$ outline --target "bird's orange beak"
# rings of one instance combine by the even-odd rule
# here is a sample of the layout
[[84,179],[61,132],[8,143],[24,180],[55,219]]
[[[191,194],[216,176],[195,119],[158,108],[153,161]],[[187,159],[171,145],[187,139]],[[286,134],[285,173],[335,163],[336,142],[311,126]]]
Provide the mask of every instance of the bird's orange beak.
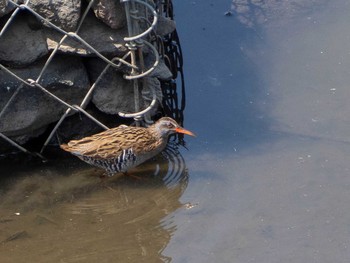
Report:
[[181,127],[177,127],[179,128],[175,128],[175,131],[178,133],[186,134],[192,136],[196,136],[195,134],[190,131],[185,129]]

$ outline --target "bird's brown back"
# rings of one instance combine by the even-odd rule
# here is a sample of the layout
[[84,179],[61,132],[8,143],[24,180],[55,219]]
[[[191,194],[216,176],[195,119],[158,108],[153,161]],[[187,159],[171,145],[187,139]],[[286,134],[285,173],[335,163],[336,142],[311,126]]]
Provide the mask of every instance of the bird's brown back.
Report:
[[107,159],[114,158],[122,153],[123,150],[132,149],[136,155],[146,153],[154,150],[162,144],[164,144],[163,140],[155,136],[150,128],[137,127],[119,126],[88,137],[86,137],[80,140],[73,140],[66,144],[61,145],[62,149],[78,156],[85,156],[92,157],[96,159]]

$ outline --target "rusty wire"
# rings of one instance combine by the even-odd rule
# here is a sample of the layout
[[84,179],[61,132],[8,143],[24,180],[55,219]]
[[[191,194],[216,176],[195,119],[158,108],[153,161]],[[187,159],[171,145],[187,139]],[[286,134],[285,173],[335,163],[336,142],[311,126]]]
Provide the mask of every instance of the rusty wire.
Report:
[[[45,95],[49,96],[63,105],[68,108],[52,130],[41,149],[40,153],[42,153],[63,121],[70,112],[81,112],[97,124],[105,129],[109,128],[103,124],[83,109],[87,106],[87,105],[96,85],[101,79],[109,67],[118,69],[123,65],[129,67],[131,71],[130,75],[124,75],[124,78],[134,82],[135,95],[138,96],[138,79],[142,78],[152,72],[159,62],[159,56],[156,48],[144,39],[154,28],[157,23],[157,13],[154,6],[147,1],[137,0],[120,0],[125,6],[129,35],[124,38],[130,50],[122,58],[116,57],[110,60],[104,56],[82,38],[78,34],[88,12],[94,1],[90,1],[88,7],[85,11],[75,32],[68,32],[57,26],[28,6],[29,0],[22,4],[18,4],[11,0],[7,2],[15,6],[15,10],[0,31],[0,40],[4,33],[16,17],[20,10],[26,10],[39,19],[41,22],[64,35],[48,58],[36,79],[23,79],[0,63],[0,69],[17,79],[20,83],[16,90],[12,95],[5,105],[0,111],[0,120],[17,95],[22,87],[27,86],[40,90]],[[71,38],[77,41],[108,64],[90,88],[86,94],[80,105],[71,105],[49,91],[39,83],[44,73],[61,46],[67,38]],[[127,117],[131,117],[139,121],[156,103],[155,91],[152,90],[153,95],[151,104],[143,110],[139,110],[139,98],[135,97],[135,113],[119,113],[120,116]],[[145,69],[142,61],[138,67],[136,61],[136,54],[138,54],[142,60],[142,49],[145,44],[153,54],[154,62],[150,68]],[[0,137],[22,152],[28,153],[43,158],[41,154],[32,153],[11,139],[0,131]],[[141,31],[140,25],[143,20],[147,21],[148,29]],[[138,9],[142,7],[147,11],[145,16],[139,15]],[[148,12],[150,12],[153,18],[152,22],[148,21]],[[130,57],[131,63],[125,60]]]

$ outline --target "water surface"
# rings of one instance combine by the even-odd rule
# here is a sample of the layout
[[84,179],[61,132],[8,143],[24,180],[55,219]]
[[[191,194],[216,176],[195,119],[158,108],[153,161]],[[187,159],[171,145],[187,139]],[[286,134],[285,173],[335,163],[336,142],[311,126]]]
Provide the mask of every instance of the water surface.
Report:
[[[349,262],[350,258],[350,142],[349,70],[350,66],[350,4],[346,0],[324,1],[234,1],[233,6],[229,0],[205,0],[201,1],[174,1],[177,26],[184,54],[187,105],[185,113],[185,127],[195,132],[199,137],[186,139],[186,147],[142,165],[132,173],[140,178],[119,176],[105,180],[99,177],[99,171],[73,159],[21,167],[2,164],[0,215],[0,262],[77,262],[342,262]],[[230,9],[232,16],[223,15]]]

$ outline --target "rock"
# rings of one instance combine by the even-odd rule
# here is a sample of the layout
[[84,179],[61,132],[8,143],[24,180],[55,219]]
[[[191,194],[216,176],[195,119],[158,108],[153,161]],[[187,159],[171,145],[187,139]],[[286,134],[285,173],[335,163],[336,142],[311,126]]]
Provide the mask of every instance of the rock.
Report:
[[45,37],[43,35],[41,30],[34,30],[30,28],[27,22],[27,16],[20,15],[15,19],[7,30],[1,38],[0,45],[0,62],[13,66],[19,66],[21,67],[29,64],[48,54],[48,50]]
[[8,2],[8,0],[0,0],[0,17],[1,17],[9,13],[13,10],[15,9],[15,5],[12,5],[14,4]]
[[[99,52],[104,55],[113,57],[116,56],[121,56],[125,54],[128,50],[124,45],[125,43],[123,39],[127,34],[127,29],[119,30],[113,30],[97,19],[92,15],[88,15],[85,19],[81,28],[79,32],[79,36],[83,39]],[[94,52],[90,50],[85,46],[79,42],[71,38],[67,38],[63,44],[59,48],[60,53],[75,54],[85,56],[94,56]],[[49,50],[53,50],[57,46],[63,35],[56,31],[51,29],[46,29],[45,33],[47,37],[47,42]]]
[[[34,131],[42,132],[47,125],[58,120],[65,111],[67,107],[43,92],[38,88],[24,85],[19,91],[17,95],[0,117],[0,132],[12,138],[17,137],[18,142],[22,143],[33,137],[37,136],[38,133]],[[66,102],[72,104],[80,104],[89,87],[89,80],[85,69],[80,58],[72,57],[58,57],[57,55],[49,65],[42,78],[40,84],[48,90]],[[0,109],[3,110],[6,104],[13,94],[20,86],[19,81],[3,71],[0,71],[0,77],[2,81],[0,83]],[[46,61],[41,61],[24,69],[11,69],[11,71],[24,79],[35,79],[38,75]]]
[[[81,9],[81,0],[54,0],[56,1],[48,0],[32,0],[27,4],[30,8],[55,25],[66,31],[75,31],[78,25],[80,17]],[[0,0],[0,17],[14,10],[15,6],[6,0]],[[20,4],[26,1],[20,0],[14,0],[15,3]],[[43,24],[49,27],[49,24],[45,23]],[[7,8],[2,8],[4,6]]]
[[168,18],[162,16],[158,16],[158,22],[156,28],[156,34],[160,35],[161,36],[165,36],[171,33],[176,29],[176,25],[175,21],[172,20]]
[[[148,76],[149,77],[153,77],[157,78],[161,80],[168,80],[172,79],[173,76],[171,72],[167,66],[165,65],[164,60],[160,58],[159,62],[157,66]],[[145,57],[145,63],[146,69],[149,69],[154,63],[154,56],[149,56],[149,55]]]
[[[111,68],[109,68],[106,73],[101,79],[97,85],[93,95],[92,101],[98,109],[106,113],[111,114],[116,114],[121,111],[124,112],[134,112],[134,98],[133,87],[132,82],[124,79],[122,73],[118,72]],[[106,65],[107,64],[98,59],[91,59],[88,63],[88,70],[91,78],[94,82],[96,80]]]
[[145,77],[144,80],[145,86],[143,87],[141,92],[142,96],[141,110],[143,110],[147,108],[151,103],[153,99],[153,91],[155,92],[156,98],[156,103],[154,107],[149,111],[147,112],[145,116],[146,118],[151,119],[151,117],[156,115],[159,108],[162,104],[163,95],[162,93],[160,81],[156,78],[152,77]]
[[154,90],[156,97],[157,102],[161,104],[163,97],[160,81],[156,78],[150,77],[144,77],[145,85],[143,88],[141,92],[143,100],[144,100],[143,106],[144,108],[148,107],[151,102],[153,99],[153,94],[152,89]]
[[119,29],[123,28],[126,24],[126,20],[125,11],[123,5],[119,2],[121,1],[109,0],[98,0],[93,4],[92,8],[97,18],[104,22],[106,24],[113,29]]
[[42,16],[49,21],[58,27],[66,31],[75,31],[78,25],[80,17],[81,9],[81,0],[54,0],[56,1],[48,0],[31,0],[28,5],[31,8]]
[[[80,139],[87,136],[103,131],[104,129],[102,128],[93,121],[86,117],[79,114],[73,114],[75,115],[68,116],[62,123],[59,127],[57,131],[58,136],[61,141],[56,143],[58,144],[63,142],[67,142],[73,139]],[[90,110],[86,109],[86,111],[100,121],[105,124],[100,117],[96,112],[101,113],[95,109],[94,112]],[[52,142],[57,138],[53,138]]]
[[[80,139],[87,136],[98,133],[105,129],[101,127],[96,123],[87,117],[86,117],[81,114],[74,114],[67,117],[62,123],[58,129],[57,133],[59,140],[57,143],[67,142],[73,139]],[[118,126],[122,124],[121,120],[118,116],[114,115],[107,114],[100,111],[91,103],[85,110],[95,118],[108,127],[114,127]],[[57,138],[53,138],[52,142]],[[123,121],[125,125],[125,120],[123,120]]]
[[[134,100],[134,93],[133,89],[132,82],[124,79],[121,74],[115,71],[110,70],[106,75],[105,81],[101,81],[97,87],[92,100],[98,109],[106,113],[111,114],[118,114],[118,112],[130,113],[135,111]],[[110,82],[107,84],[106,82]]]
[[15,6],[8,2],[8,0],[0,0],[0,17],[1,17],[9,13],[14,9],[15,9]]
[[[27,133],[17,136],[10,136],[11,139],[17,143],[21,145],[25,144],[27,142],[32,138],[35,138],[41,135],[45,132],[47,127],[46,126],[38,129],[32,130],[29,132],[25,132]],[[13,148],[15,148],[14,146]]]
[[[135,113],[134,95],[133,82],[128,80],[124,80],[122,73],[118,72],[111,67],[97,85],[95,91],[93,95],[92,101],[98,109],[106,113],[111,114],[118,114],[118,112],[129,113]],[[91,59],[88,64],[88,70],[90,74],[92,80],[95,81],[104,68],[106,64],[97,59]],[[139,97],[140,99],[139,104],[142,111],[145,105],[148,106],[150,102],[149,98],[152,98],[152,95],[140,92],[143,91],[140,84],[139,92],[140,91]],[[149,82],[158,87],[155,89],[160,89],[159,81],[154,78],[153,82],[149,81]]]
[[[146,76],[149,77],[153,77],[157,78],[161,80],[169,80],[173,78],[173,74],[172,73],[163,60],[160,56],[158,65]],[[144,46],[145,47],[144,60],[144,71],[148,71],[154,64],[155,62],[155,58],[148,47]],[[124,73],[128,76],[130,76],[131,72],[131,68],[123,65],[117,70]]]
[[8,0],[0,0],[0,14],[4,13],[5,9],[6,9],[8,4]]
[[[27,11],[20,11],[16,16],[0,40],[0,63],[7,66],[11,71],[24,79],[36,79],[45,63],[49,53],[54,50],[64,35],[50,26],[45,20],[49,21],[67,32],[74,32],[79,24],[81,11],[81,0],[30,0],[28,6],[46,19],[41,21]],[[65,111],[67,107],[43,92],[39,88],[23,85],[17,79],[0,69],[0,132],[21,144],[47,131],[48,125],[57,121]],[[80,104],[89,87],[89,78],[94,82],[106,65],[100,58],[96,58],[96,54],[83,44],[71,37],[67,37],[41,79],[40,84],[60,98],[70,104]],[[81,38],[99,52],[108,58],[121,57],[129,51],[125,46],[124,37],[128,36],[124,6],[119,0],[95,0],[91,11],[84,20],[78,33]],[[92,102],[88,107],[100,121],[97,112],[106,116],[114,121],[118,112],[129,113],[135,113],[133,81],[125,80],[122,74],[130,72],[130,68],[123,65],[119,69],[110,68],[105,75],[97,85],[92,97]],[[162,59],[154,71],[144,79],[139,81],[139,109],[143,110],[151,104],[153,89],[156,93],[157,105],[145,117],[153,117],[162,101],[162,92],[159,80],[168,80],[174,77]],[[84,126],[76,121],[81,117],[77,114],[68,117],[58,131],[63,132],[63,127],[67,128],[64,134],[68,137],[91,131],[93,127],[100,129],[93,121]],[[170,34],[175,28],[175,22],[169,18],[159,17],[155,32],[162,36]],[[0,0],[0,17],[6,15],[2,20],[3,24],[16,7],[7,0]],[[149,48],[145,45],[143,49],[146,69],[152,66],[154,62],[154,57],[151,53]],[[9,105],[5,106],[11,98],[14,92],[18,92]],[[80,57],[89,57],[84,59],[88,68],[88,73]],[[142,7],[138,16],[146,16]],[[18,4],[22,4],[24,0],[12,0]],[[140,26],[146,26],[146,22]],[[2,143],[8,145],[7,141]],[[148,16],[153,16],[148,12]]]

